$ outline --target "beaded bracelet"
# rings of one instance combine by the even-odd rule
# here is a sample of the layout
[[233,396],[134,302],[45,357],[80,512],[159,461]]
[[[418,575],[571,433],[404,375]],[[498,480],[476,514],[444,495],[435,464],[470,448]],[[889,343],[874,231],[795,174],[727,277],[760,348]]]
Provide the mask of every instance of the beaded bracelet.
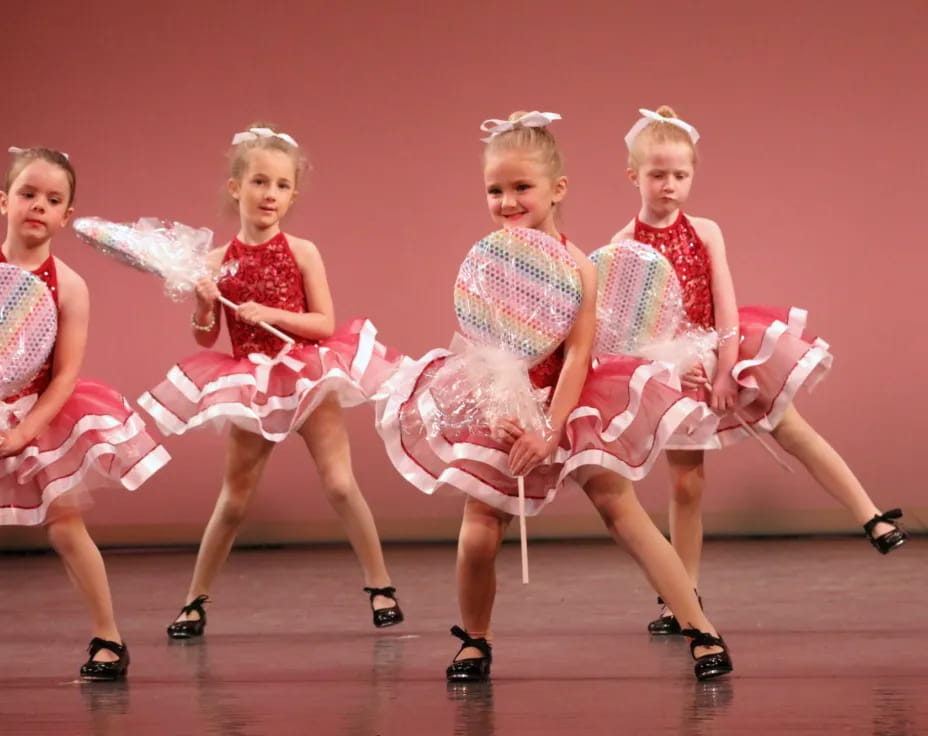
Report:
[[720,334],[718,342],[720,346],[732,339],[733,339],[739,336],[739,327],[732,327],[725,331]]
[[553,439],[559,434],[557,430],[554,429],[546,419],[545,425],[541,431],[541,435],[543,439],[546,443],[551,441]]
[[205,325],[201,324],[197,321],[196,313],[191,314],[191,323],[193,328],[198,331],[209,332],[216,326],[216,320],[215,313],[211,312],[209,323]]

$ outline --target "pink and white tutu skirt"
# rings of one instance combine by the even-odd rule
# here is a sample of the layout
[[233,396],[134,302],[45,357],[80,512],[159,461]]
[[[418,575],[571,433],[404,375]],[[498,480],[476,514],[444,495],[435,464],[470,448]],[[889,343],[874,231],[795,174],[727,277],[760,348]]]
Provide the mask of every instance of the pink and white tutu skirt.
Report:
[[339,327],[331,337],[314,343],[299,343],[275,357],[256,352],[240,359],[214,351],[202,351],[186,358],[169,370],[166,380],[140,397],[139,403],[153,418],[164,434],[179,434],[204,425],[221,426],[228,422],[277,443],[298,429],[323,399],[333,394],[342,406],[348,407],[371,401],[399,364],[400,356],[376,341],[376,328],[367,320],[356,320]]
[[[745,422],[759,432],[771,432],[778,424],[800,388],[811,391],[830,370],[833,360],[828,343],[820,338],[805,334],[807,311],[796,307],[788,309],[757,306],[739,308],[740,341],[738,359],[731,372],[738,385],[738,413]],[[676,435],[670,441],[668,449],[718,449],[750,437],[733,412],[720,416],[718,430],[706,439]],[[711,364],[704,367],[711,378],[715,373],[714,355]],[[706,392],[701,390],[691,395],[707,401]]]
[[[85,505],[89,490],[105,487],[121,487],[131,491],[136,489],[170,460],[170,455],[149,434],[141,417],[131,408],[122,395],[103,382],[79,378],[71,395],[60,411],[45,429],[18,454],[0,459],[0,524],[17,525],[38,525],[53,519],[55,509]],[[9,403],[0,403],[0,421],[5,426],[15,426],[28,412],[38,398],[38,394],[30,394]]]
[[[717,419],[705,405],[684,395],[672,385],[675,380],[669,367],[636,358],[608,357],[591,368],[578,405],[568,419],[560,446],[551,459],[535,468],[525,477],[526,515],[536,515],[553,500],[562,486],[578,488],[591,476],[606,469],[636,481],[646,475],[667,441],[676,431],[702,440],[715,432]],[[508,471],[508,450],[485,429],[443,429],[436,419],[436,403],[429,389],[440,369],[453,353],[438,348],[417,361],[407,360],[389,382],[383,398],[377,402],[378,428],[394,467],[414,486],[429,495],[444,487],[456,489],[510,514],[518,514],[518,480]]]

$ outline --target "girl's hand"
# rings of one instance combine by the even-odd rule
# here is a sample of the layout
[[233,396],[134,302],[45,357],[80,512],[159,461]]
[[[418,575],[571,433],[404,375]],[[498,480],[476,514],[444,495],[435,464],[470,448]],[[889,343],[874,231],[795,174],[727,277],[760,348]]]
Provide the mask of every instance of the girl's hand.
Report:
[[261,304],[254,302],[245,302],[239,305],[237,312],[238,318],[244,322],[253,325],[262,322],[269,324],[273,324],[273,309]]
[[205,277],[197,281],[195,288],[196,296],[199,304],[202,308],[203,312],[211,311],[214,307],[219,298],[220,294],[218,287],[213,279],[208,277]]
[[19,454],[33,438],[26,436],[18,426],[0,434],[0,457],[7,457]]
[[710,405],[713,410],[719,412],[726,412],[734,409],[737,405],[738,385],[729,372],[718,375],[712,385],[712,392],[710,398]]
[[491,437],[502,444],[507,450],[511,450],[515,442],[524,435],[524,431],[519,422],[514,419],[500,419],[495,425],[491,427]]
[[560,432],[543,433],[539,432],[531,432],[522,434],[514,443],[509,454],[509,462],[510,470],[515,476],[526,475],[539,464],[549,458],[554,452],[560,442]]
[[689,390],[701,388],[705,386],[709,383],[707,375],[702,364],[697,364],[685,374],[681,376],[681,384],[684,390]]

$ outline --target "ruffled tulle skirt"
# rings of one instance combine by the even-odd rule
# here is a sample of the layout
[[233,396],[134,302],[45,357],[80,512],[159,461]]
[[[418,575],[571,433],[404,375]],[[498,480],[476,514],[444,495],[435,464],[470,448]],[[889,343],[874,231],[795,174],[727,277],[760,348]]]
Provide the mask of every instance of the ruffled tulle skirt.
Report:
[[[590,370],[577,408],[571,413],[564,430],[560,447],[548,461],[538,466],[524,477],[527,515],[538,514],[564,486],[578,488],[592,475],[608,470],[636,481],[646,475],[670,437],[676,432],[702,440],[714,433],[718,420],[704,404],[680,394],[669,366],[628,357],[609,357],[598,361]],[[509,471],[508,449],[484,429],[446,428],[438,419],[436,401],[429,388],[452,353],[439,348],[417,361],[407,359],[391,380],[377,406],[378,427],[393,466],[414,486],[428,495],[442,488],[457,489],[510,514],[518,513],[518,480]]]
[[275,358],[256,352],[240,359],[214,351],[202,351],[185,359],[170,369],[166,379],[139,399],[139,404],[153,417],[164,434],[179,434],[207,424],[218,426],[230,423],[275,442],[280,441],[299,428],[323,399],[333,394],[342,406],[352,406],[372,400],[399,363],[401,357],[376,341],[376,329],[369,321],[357,320],[341,326],[330,338],[313,343],[298,344]]
[[[716,432],[704,439],[678,434],[671,438],[668,447],[672,449],[717,449],[740,441],[750,436],[739,420],[739,416],[756,431],[770,432],[777,426],[800,388],[811,391],[831,368],[833,357],[825,340],[805,334],[808,312],[799,308],[782,309],[759,306],[739,308],[740,341],[738,359],[731,373],[738,385],[738,410],[721,416]],[[690,395],[704,401],[709,397],[701,390]],[[715,374],[714,361],[705,367],[709,376]]]
[[[93,380],[79,379],[71,396],[45,430],[16,455],[0,460],[0,524],[19,525],[37,525],[50,520],[55,509],[85,505],[89,490],[105,487],[120,487],[133,491],[170,460],[169,454],[148,433],[140,416],[131,408],[122,395],[106,384]],[[23,419],[38,398],[35,393],[1,405],[3,425],[13,426]]]

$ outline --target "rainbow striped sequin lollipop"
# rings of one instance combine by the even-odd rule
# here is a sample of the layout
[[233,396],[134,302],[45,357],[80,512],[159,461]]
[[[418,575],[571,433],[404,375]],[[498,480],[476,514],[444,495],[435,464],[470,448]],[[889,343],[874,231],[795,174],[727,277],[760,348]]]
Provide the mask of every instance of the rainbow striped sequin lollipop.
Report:
[[51,352],[57,336],[57,310],[52,295],[43,280],[17,266],[7,263],[0,263],[0,400],[14,395],[26,386],[38,374]]
[[646,346],[672,340],[683,326],[685,314],[683,306],[682,290],[671,263],[651,246],[628,240],[603,246],[589,256],[596,266],[598,275],[597,308],[597,325],[594,349],[596,355],[613,354],[636,355]]
[[580,307],[582,290],[578,267],[562,243],[538,230],[514,228],[496,231],[477,242],[470,250],[460,268],[454,290],[455,311],[463,334],[474,343],[502,348],[525,360],[531,365],[538,363],[554,351],[569,333]]

